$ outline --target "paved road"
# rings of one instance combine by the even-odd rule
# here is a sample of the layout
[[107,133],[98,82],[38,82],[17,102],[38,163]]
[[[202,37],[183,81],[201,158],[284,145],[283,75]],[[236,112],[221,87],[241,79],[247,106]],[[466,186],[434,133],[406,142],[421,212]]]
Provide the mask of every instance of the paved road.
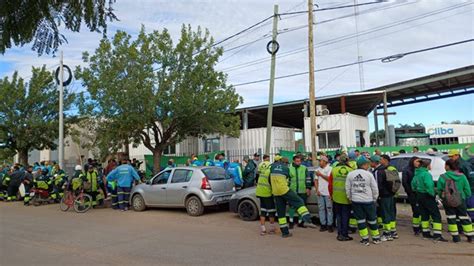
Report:
[[474,245],[466,243],[459,244],[449,243],[434,243],[411,236],[407,222],[401,227],[399,240],[377,246],[363,247],[356,241],[342,243],[335,240],[335,234],[308,229],[296,229],[292,239],[283,239],[278,236],[258,236],[258,223],[241,221],[234,215],[224,211],[212,211],[201,217],[191,217],[181,210],[150,210],[140,213],[131,211],[123,213],[109,209],[92,210],[84,214],[77,214],[72,211],[65,213],[61,212],[58,205],[34,207],[24,207],[19,203],[0,203],[0,265],[52,265],[79,264],[98,265],[110,264],[121,265],[165,265],[188,264],[200,265],[204,264],[221,265],[267,265],[271,264],[298,265],[304,264],[315,265],[377,265],[429,264],[474,265]]

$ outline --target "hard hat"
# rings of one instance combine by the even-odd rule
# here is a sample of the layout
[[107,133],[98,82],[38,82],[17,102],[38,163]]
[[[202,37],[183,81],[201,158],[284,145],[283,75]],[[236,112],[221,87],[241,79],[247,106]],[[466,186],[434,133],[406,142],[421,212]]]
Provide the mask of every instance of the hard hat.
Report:
[[76,165],[75,167],[75,171],[82,171],[82,166],[80,165]]

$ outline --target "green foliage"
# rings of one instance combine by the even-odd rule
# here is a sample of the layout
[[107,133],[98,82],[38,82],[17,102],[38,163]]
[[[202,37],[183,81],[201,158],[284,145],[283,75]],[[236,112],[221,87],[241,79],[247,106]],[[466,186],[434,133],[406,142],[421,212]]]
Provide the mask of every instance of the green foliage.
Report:
[[[25,83],[23,79],[19,77],[17,72],[14,73],[11,79],[7,77],[0,81],[0,132],[12,139],[6,147],[19,153],[22,163],[26,163],[28,152],[34,149],[55,148],[58,134],[58,123],[59,93],[53,79],[52,73],[48,72],[45,66],[41,68],[32,68],[32,76],[29,82]],[[64,110],[67,110],[75,98],[65,90]]]
[[222,48],[212,48],[213,41],[208,31],[203,32],[199,27],[195,32],[188,26],[182,26],[180,40],[175,45],[167,29],[146,34],[143,26],[137,38],[133,40],[126,32],[118,31],[112,39],[103,39],[93,55],[83,53],[83,60],[89,67],[75,69],[76,77],[81,79],[89,94],[82,94],[80,106],[83,113],[100,120],[98,134],[103,141],[116,148],[128,142],[129,138],[134,143],[142,142],[156,156],[161,156],[161,152],[170,144],[174,144],[189,136],[204,136],[211,133],[219,133],[235,136],[239,134],[240,122],[238,116],[232,115],[242,100],[233,87],[226,84],[226,74],[213,69],[222,53]]
[[6,49],[11,47],[13,42],[13,44],[22,46],[33,41],[33,49],[39,54],[55,52],[62,43],[67,42],[66,38],[59,32],[59,28],[63,26],[67,29],[78,33],[83,23],[89,30],[98,32],[102,31],[105,35],[107,28],[107,20],[113,21],[117,19],[112,10],[112,5],[116,0],[89,0],[75,1],[53,0],[30,1],[18,0],[5,0],[1,2],[0,15],[1,32],[0,45],[0,53],[4,53]]

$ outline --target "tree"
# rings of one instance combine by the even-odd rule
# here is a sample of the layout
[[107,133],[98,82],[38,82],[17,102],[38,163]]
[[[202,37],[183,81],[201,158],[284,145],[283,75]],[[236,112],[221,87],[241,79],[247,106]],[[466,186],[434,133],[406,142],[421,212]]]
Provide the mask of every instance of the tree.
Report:
[[[383,129],[381,129],[377,131],[377,133],[379,140],[380,140],[384,141],[385,137],[385,130]],[[369,138],[370,138],[370,142],[373,143],[375,142],[376,138],[376,131],[372,131],[374,132],[371,132]]]
[[[14,73],[11,80],[7,77],[0,81],[0,130],[3,135],[7,135],[9,140],[6,145],[6,148],[13,150],[19,154],[19,162],[25,165],[28,163],[28,152],[34,149],[55,148],[58,134],[58,118],[59,94],[53,81],[52,73],[48,72],[45,66],[41,68],[32,68],[32,76],[29,82],[25,83],[23,79],[19,77],[17,72]],[[65,89],[65,94],[64,108],[67,110],[75,98]]]
[[207,30],[203,32],[199,27],[195,32],[188,26],[183,25],[180,38],[175,46],[168,30],[156,31],[146,34],[144,26],[134,41],[129,34],[119,30],[112,39],[103,39],[93,55],[83,53],[83,60],[89,66],[76,69],[76,77],[82,79],[82,83],[87,89],[87,94],[83,92],[80,107],[82,113],[99,120],[98,136],[115,149],[129,142],[136,144],[141,143],[153,153],[155,172],[159,171],[162,152],[167,146],[178,143],[188,136],[204,136],[211,133],[217,133],[235,136],[239,134],[240,118],[233,113],[242,100],[233,87],[226,84],[226,74],[214,69],[222,52],[222,48],[214,48],[212,38]]
[[112,5],[116,0],[89,0],[75,1],[53,0],[32,1],[18,0],[6,0],[2,2],[0,10],[0,27],[1,31],[0,52],[3,53],[14,44],[22,46],[33,41],[32,49],[36,51],[40,54],[46,53],[55,52],[60,45],[67,41],[64,35],[59,32],[59,28],[63,26],[67,29],[75,32],[79,32],[83,24],[91,31],[106,33],[107,27],[107,20],[113,21],[117,19],[113,12]]

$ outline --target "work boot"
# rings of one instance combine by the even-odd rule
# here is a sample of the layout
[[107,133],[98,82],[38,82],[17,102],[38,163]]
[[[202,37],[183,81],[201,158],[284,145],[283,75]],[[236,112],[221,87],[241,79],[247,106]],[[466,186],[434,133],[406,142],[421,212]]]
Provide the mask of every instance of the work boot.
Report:
[[418,228],[414,227],[413,230],[415,236],[419,236],[421,232],[420,229],[421,228]]
[[362,239],[360,242],[361,244],[365,246],[369,246],[370,244],[368,239]]
[[321,225],[320,230],[318,231],[323,232],[328,230],[328,229],[326,225]]
[[344,241],[344,236],[340,235],[338,235],[337,238],[338,241]]
[[287,233],[289,234],[282,234],[282,238],[287,238],[292,237],[292,233]]
[[440,242],[447,242],[449,241],[445,239],[441,236],[437,236],[433,238],[433,240],[435,243]]
[[342,241],[351,241],[354,239],[352,237],[348,236],[346,236],[342,237],[345,239]]
[[300,222],[299,224],[298,222],[298,227],[302,228],[306,228],[305,224],[303,223],[305,222]]
[[458,235],[452,237],[454,243],[460,243],[461,241],[461,237]]
[[303,225],[306,229],[307,228],[316,229],[317,227],[316,225],[311,222],[304,222]]
[[333,226],[329,226],[328,228],[328,232],[331,233],[335,232],[334,231],[334,227]]
[[433,238],[429,232],[423,232],[422,235],[424,240],[429,240]]
[[399,236],[397,232],[391,232],[391,237],[394,239],[399,239]]
[[289,225],[289,229],[292,230],[294,229],[294,222],[290,222]]
[[474,243],[474,240],[473,242],[474,238],[473,236],[467,236],[467,239],[468,243]]

